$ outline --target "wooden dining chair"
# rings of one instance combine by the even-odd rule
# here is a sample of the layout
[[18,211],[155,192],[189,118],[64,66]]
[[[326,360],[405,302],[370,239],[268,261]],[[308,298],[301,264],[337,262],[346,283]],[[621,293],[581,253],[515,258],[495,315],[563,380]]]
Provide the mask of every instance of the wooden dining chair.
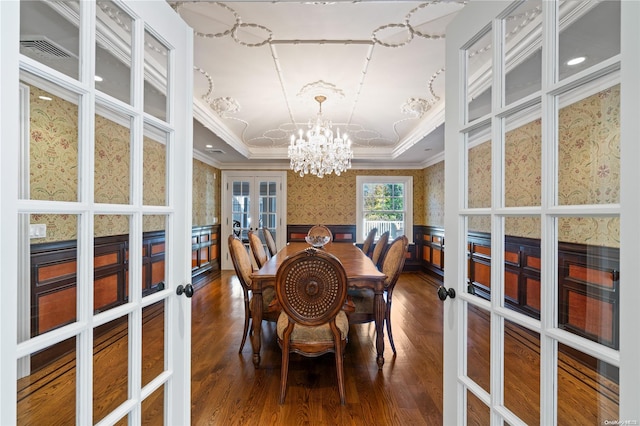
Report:
[[[249,329],[252,317],[251,312],[251,296],[252,280],[251,276],[253,268],[249,254],[246,247],[241,240],[232,234],[228,237],[229,253],[238,279],[243,289],[245,318],[244,323],[243,335],[239,351],[241,353],[245,344]],[[263,320],[276,322],[280,313],[279,306],[274,303],[275,297],[275,289],[272,287],[267,287],[262,291],[263,303]]]
[[[387,333],[394,355],[396,350],[393,338],[391,324],[391,311],[393,291],[404,266],[405,261],[408,250],[408,238],[403,235],[396,238],[389,246],[384,255],[381,265],[381,270],[386,276],[384,286],[385,306],[385,318]],[[349,322],[352,324],[360,324],[374,321],[374,292],[370,289],[348,289],[349,304],[355,305],[355,311],[349,314]]]
[[371,250],[373,246],[374,240],[377,232],[377,228],[373,227],[370,231],[364,241],[362,248],[363,253],[368,256],[371,257]]
[[277,246],[274,239],[272,234],[268,228],[267,227],[263,227],[262,229],[264,237],[265,242],[270,256],[272,257],[276,255],[277,251]]
[[380,237],[374,247],[372,252],[371,259],[376,267],[378,267],[384,254],[386,250],[389,237],[389,231],[387,231],[380,235]]
[[268,258],[263,244],[258,234],[254,231],[250,230],[248,233],[249,245],[254,258],[258,267],[261,268],[268,260]]
[[277,270],[276,277],[276,297],[282,309],[277,325],[277,340],[282,350],[282,359],[279,403],[284,404],[286,392],[290,352],[294,352],[308,357],[314,357],[334,351],[340,403],[345,405],[345,389],[343,365],[343,355],[346,344],[349,327],[347,316],[342,309],[347,296],[347,276],[342,263],[334,256],[324,251],[312,248],[308,248],[285,259]]
[[322,236],[326,236],[330,237],[330,242],[333,241],[333,235],[331,231],[327,226],[323,225],[313,225],[309,230],[307,235],[311,237]]

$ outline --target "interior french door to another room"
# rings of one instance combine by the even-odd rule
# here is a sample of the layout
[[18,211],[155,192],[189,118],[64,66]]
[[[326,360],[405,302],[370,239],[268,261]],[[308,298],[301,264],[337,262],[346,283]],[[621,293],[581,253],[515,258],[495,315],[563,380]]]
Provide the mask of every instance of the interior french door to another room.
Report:
[[[639,200],[638,179],[638,28],[640,8],[637,2],[613,1],[554,1],[532,0],[517,2],[470,2],[447,28],[446,67],[445,219],[446,255],[443,296],[444,300],[444,425],[591,424],[640,424],[640,383],[637,365],[638,355],[637,308],[640,298],[637,274]],[[575,395],[577,381],[585,382],[588,395]]]
[[[264,236],[261,230],[264,226],[270,230],[278,247],[286,243],[284,218],[286,218],[286,195],[285,191],[286,179],[286,172],[248,172],[223,171],[222,177],[224,198],[222,204],[222,219],[223,235],[234,234],[248,245],[247,235],[249,231],[257,231],[264,245]],[[228,248],[225,243],[222,249],[223,269],[232,269],[231,261],[228,255]]]
[[1,286],[5,293],[0,300],[2,316],[0,424],[183,424],[190,423],[190,308],[191,250],[191,194],[192,130],[193,32],[165,2],[115,1],[0,1],[2,135]]

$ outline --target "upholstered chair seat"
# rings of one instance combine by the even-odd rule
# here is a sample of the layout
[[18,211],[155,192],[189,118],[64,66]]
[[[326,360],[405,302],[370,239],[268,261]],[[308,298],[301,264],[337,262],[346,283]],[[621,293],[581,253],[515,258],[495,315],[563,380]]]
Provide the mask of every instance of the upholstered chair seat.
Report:
[[[325,342],[331,344],[335,340],[330,327],[328,323],[317,326],[299,326],[294,328],[290,337],[291,343],[310,342],[316,342],[320,343]],[[346,339],[349,331],[349,322],[347,316],[344,311],[340,311],[336,317],[336,325],[341,335],[341,339]],[[289,320],[288,316],[283,311],[278,318],[277,329],[278,338],[283,339],[284,331],[287,328]]]

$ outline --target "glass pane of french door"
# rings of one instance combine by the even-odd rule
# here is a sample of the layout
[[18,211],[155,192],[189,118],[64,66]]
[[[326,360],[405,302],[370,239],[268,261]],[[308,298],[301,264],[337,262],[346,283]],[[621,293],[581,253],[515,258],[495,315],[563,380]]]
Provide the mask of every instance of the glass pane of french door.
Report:
[[[282,225],[283,206],[285,202],[284,195],[282,191],[283,183],[282,173],[258,172],[249,175],[242,172],[225,172],[222,179],[227,183],[226,208],[230,211],[228,229],[248,246],[247,232],[268,228],[278,246],[285,243],[285,231]],[[265,250],[268,254],[262,231],[256,233],[265,245]],[[231,268],[231,262],[224,267]],[[223,259],[228,260],[227,256],[223,255]]]
[[[447,93],[447,122],[447,164],[450,168],[445,178],[448,208],[459,215],[445,222],[448,243],[444,285],[456,288],[457,299],[445,301],[454,321],[445,325],[445,358],[458,360],[445,373],[445,419],[460,425],[480,419],[489,424],[608,424],[620,419],[620,267],[621,235],[620,86],[620,1],[550,2],[532,1],[470,5],[458,17],[447,35],[448,77],[459,75],[459,87]],[[569,55],[586,56],[588,64],[570,60]],[[446,403],[450,395],[462,396],[453,403]],[[607,28],[592,29],[596,21]]]
[[7,162],[18,162],[18,195],[12,200],[18,211],[17,264],[2,264],[4,273],[17,269],[17,342],[2,341],[3,348],[16,347],[17,392],[1,395],[4,401],[16,400],[15,424],[185,424],[189,414],[188,367],[190,350],[183,341],[190,333],[190,300],[176,295],[175,288],[190,281],[191,200],[184,191],[192,162],[191,143],[187,137],[192,118],[190,109],[183,107],[191,101],[190,30],[165,3],[125,2],[25,1],[9,13],[20,14],[20,56],[15,56],[20,82],[20,157],[2,159],[4,172]]
[[[259,221],[258,228],[267,228],[271,233],[276,242],[281,229],[278,225],[279,215],[278,207],[279,187],[280,181],[272,180],[268,178],[258,178],[258,209]],[[265,245],[265,251],[269,253],[265,243],[263,232],[259,233],[261,239]]]

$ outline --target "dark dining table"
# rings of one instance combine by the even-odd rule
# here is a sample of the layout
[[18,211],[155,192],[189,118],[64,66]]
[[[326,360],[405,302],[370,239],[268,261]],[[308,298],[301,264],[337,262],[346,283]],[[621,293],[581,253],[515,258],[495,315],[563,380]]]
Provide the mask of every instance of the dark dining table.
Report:
[[[374,290],[374,315],[375,316],[377,363],[380,370],[384,363],[384,333],[383,329],[386,306],[383,298],[385,274],[379,271],[368,256],[352,243],[344,242],[332,242],[325,245],[322,249],[338,258],[342,263],[346,273],[349,287],[359,289],[366,288]],[[251,340],[253,351],[253,361],[256,368],[260,365],[261,336],[263,305],[262,291],[269,286],[275,287],[275,281],[278,268],[284,259],[293,254],[310,247],[306,242],[290,242],[257,271],[252,274],[252,331]]]

